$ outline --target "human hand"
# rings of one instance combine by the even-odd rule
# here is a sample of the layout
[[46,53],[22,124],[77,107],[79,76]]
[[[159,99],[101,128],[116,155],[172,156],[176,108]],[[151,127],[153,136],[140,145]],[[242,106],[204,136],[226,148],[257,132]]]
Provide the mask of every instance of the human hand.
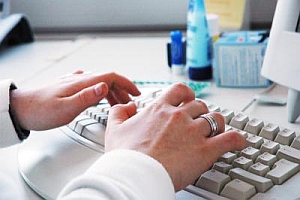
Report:
[[62,77],[56,82],[52,84],[33,89],[23,89],[23,88],[12,90],[10,96],[11,100],[10,100],[12,111],[22,128],[29,130],[43,130],[58,127],[66,124],[73,120],[77,115],[90,106],[94,105],[102,99],[106,97],[109,103],[113,105],[120,103],[126,103],[131,100],[129,94],[136,96],[140,94],[140,93],[136,86],[128,79],[115,73],[95,74],[89,73],[85,73],[82,71],[77,71],[72,74]]
[[105,144],[106,152],[116,149],[127,149],[136,150],[151,156],[162,164],[168,172],[173,182],[176,191],[184,188],[189,184],[193,183],[202,173],[209,169],[216,160],[226,152],[234,150],[239,150],[245,147],[246,143],[244,137],[235,131],[231,131],[223,133],[225,125],[223,117],[218,113],[209,113],[217,121],[219,134],[213,137],[209,137],[211,130],[209,123],[203,118],[199,116],[208,112],[207,106],[201,100],[196,100],[193,91],[183,84],[177,84],[173,86],[153,103],[145,108],[137,114],[135,103],[129,103],[125,105],[118,105],[111,108],[108,120],[105,138]]

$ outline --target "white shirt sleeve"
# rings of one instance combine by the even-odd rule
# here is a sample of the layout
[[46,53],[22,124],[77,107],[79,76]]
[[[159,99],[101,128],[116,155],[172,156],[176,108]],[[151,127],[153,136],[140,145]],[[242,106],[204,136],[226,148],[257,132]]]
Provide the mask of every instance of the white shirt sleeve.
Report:
[[149,156],[139,152],[130,150],[116,150],[105,154],[81,176],[76,178],[69,183],[67,185],[60,194],[58,199],[97,199],[106,200],[110,199],[135,200],[175,200],[175,193],[173,184],[169,175],[165,169],[160,163]]
[[2,80],[4,81],[0,81],[0,127],[1,131],[0,136],[0,148],[9,146],[20,142],[20,139],[19,139],[15,129],[9,113],[9,90],[11,85],[13,84],[11,80]]

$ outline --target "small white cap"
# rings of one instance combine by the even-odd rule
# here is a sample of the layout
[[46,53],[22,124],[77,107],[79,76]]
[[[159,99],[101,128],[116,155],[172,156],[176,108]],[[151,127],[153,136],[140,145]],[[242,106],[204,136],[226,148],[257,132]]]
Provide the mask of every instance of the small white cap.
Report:
[[184,74],[184,67],[185,66],[181,65],[172,64],[172,65],[171,69],[173,74],[180,75]]
[[207,13],[207,18],[208,26],[210,34],[211,37],[216,36],[220,34],[219,21],[219,16],[215,14],[209,13],[208,15]]

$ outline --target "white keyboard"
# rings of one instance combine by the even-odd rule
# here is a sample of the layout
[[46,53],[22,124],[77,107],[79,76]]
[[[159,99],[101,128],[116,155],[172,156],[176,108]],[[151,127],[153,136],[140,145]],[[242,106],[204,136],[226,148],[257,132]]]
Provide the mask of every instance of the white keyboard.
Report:
[[[227,199],[296,199],[300,197],[300,172],[300,136],[294,131],[246,115],[242,113],[236,113],[230,110],[221,108],[212,104],[208,104],[209,110],[219,112],[223,115],[226,123],[226,130],[234,129],[238,131],[247,139],[248,147],[238,152],[228,152],[219,158],[210,169],[203,174],[196,182],[177,194],[176,199]],[[105,102],[100,102],[99,104],[86,110],[68,125],[58,129],[77,142],[97,152],[103,153],[104,149],[105,127],[110,106]],[[155,90],[152,88],[142,94],[147,94],[134,99],[139,109],[142,109],[150,103],[163,92],[159,89]]]

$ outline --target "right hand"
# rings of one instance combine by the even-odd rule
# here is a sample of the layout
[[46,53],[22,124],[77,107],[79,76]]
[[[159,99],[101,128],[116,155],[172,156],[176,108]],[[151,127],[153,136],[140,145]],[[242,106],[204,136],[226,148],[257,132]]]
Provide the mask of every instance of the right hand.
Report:
[[161,163],[165,168],[169,174],[173,182],[176,191],[184,188],[189,184],[193,183],[201,174],[208,170],[217,159],[226,152],[234,150],[240,150],[246,146],[245,138],[235,131],[231,131],[223,133],[225,125],[223,117],[218,113],[210,113],[217,121],[220,134],[214,137],[209,137],[210,131],[210,127],[207,121],[199,116],[208,112],[207,106],[201,100],[195,100],[194,92],[184,84],[175,84],[152,104],[143,109],[140,113],[136,114],[136,107],[134,103],[129,103],[125,105],[117,105],[111,108],[106,131],[106,139],[105,144],[106,148],[106,152],[116,149],[129,149],[139,151],[152,157]]

